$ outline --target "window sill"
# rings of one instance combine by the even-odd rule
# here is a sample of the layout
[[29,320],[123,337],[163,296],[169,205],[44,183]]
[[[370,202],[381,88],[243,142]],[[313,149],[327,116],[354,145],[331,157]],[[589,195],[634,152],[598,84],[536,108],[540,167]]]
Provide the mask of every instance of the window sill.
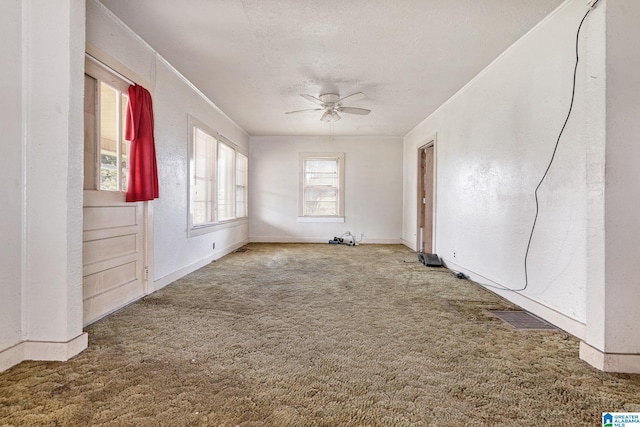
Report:
[[305,223],[345,223],[345,217],[322,217],[302,216],[298,216],[298,222]]
[[224,229],[243,225],[248,224],[248,217],[243,218],[212,224],[201,225],[192,227],[188,231],[188,237],[192,237],[214,232]]

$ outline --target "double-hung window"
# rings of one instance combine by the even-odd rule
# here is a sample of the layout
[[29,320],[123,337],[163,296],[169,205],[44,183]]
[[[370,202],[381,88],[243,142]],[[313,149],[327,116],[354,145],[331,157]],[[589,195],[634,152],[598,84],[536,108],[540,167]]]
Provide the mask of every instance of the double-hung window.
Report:
[[216,221],[214,198],[215,198],[215,181],[216,139],[206,131],[200,127],[193,125],[192,132],[192,144],[193,148],[191,174],[191,206],[192,226],[201,226],[215,223]]
[[128,91],[129,83],[87,58],[85,66],[85,119],[93,122],[86,129],[95,129],[95,134],[86,135],[85,154],[85,179],[84,188],[88,190],[126,191],[128,175],[128,154],[130,142],[124,139],[124,126],[128,101]]
[[197,235],[213,231],[215,226],[243,218],[247,216],[248,161],[247,156],[239,152],[233,144],[209,128],[203,123],[191,117],[189,121],[190,132],[189,169],[190,184],[189,199],[189,235]]
[[241,153],[236,152],[236,197],[235,201],[236,205],[236,216],[240,218],[248,216],[248,157]]
[[220,142],[218,144],[218,170],[217,197],[218,221],[227,221],[235,218],[235,150],[227,144]]
[[301,221],[344,221],[344,153],[300,153],[300,174],[299,217]]

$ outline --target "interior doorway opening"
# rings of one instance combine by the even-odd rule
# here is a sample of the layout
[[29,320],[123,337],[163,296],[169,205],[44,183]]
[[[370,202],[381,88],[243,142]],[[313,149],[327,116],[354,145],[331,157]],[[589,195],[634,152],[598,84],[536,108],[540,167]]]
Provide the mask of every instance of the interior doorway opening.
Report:
[[435,233],[434,229],[435,221],[435,152],[435,137],[418,149],[418,186],[417,203],[418,209],[417,216],[418,220],[417,231],[417,247],[419,252],[424,253],[433,253],[435,245]]

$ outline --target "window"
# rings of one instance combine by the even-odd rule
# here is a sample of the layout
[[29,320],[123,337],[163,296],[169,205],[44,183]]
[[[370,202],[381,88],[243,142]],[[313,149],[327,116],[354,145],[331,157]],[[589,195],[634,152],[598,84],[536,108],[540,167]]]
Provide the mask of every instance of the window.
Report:
[[91,61],[87,60],[85,68],[87,75],[85,82],[85,108],[86,120],[91,120],[95,130],[95,134],[87,136],[85,147],[85,189],[93,189],[111,191],[126,191],[128,176],[128,154],[130,142],[124,139],[124,126],[128,101],[128,82]]
[[100,169],[99,190],[126,191],[128,175],[127,158],[130,143],[124,139],[124,126],[128,101],[128,96],[119,89],[101,81],[100,86],[99,106],[100,112]]
[[225,143],[218,143],[218,169],[217,202],[219,221],[225,221],[235,218],[235,150]]
[[212,136],[194,125],[193,134],[193,168],[191,210],[192,208],[192,225],[196,226],[206,224],[210,224],[216,222],[215,213],[215,206],[213,202],[215,195],[215,174],[216,140]]
[[248,157],[240,153],[236,153],[236,217],[240,218],[248,216]]
[[190,146],[189,153],[190,157],[189,168],[190,183],[189,198],[189,235],[196,235],[212,231],[212,227],[242,218],[247,217],[247,191],[248,183],[247,156],[237,151],[235,145],[210,129],[205,125],[194,118],[190,117]]
[[329,220],[336,219],[344,219],[344,153],[300,153],[300,184],[299,207],[299,216],[304,222],[304,218],[320,220],[324,218]]

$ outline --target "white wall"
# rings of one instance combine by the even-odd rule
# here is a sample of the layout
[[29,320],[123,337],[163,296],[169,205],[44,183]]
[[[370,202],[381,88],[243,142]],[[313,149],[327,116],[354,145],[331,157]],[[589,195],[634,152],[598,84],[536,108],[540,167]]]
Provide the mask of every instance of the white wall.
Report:
[[155,289],[159,288],[189,272],[247,243],[249,226],[246,220],[208,234],[187,238],[188,171],[188,116],[191,115],[236,143],[244,153],[248,155],[249,143],[248,135],[182,77],[150,47],[100,4],[91,0],[87,0],[87,49],[96,53],[113,68],[137,79],[148,86],[153,95],[156,147],[159,176],[160,198],[152,202],[153,218],[153,272]]
[[4,185],[0,186],[0,235],[2,239],[0,246],[0,326],[0,349],[6,349],[22,341],[21,310],[21,255],[23,246],[21,234],[22,226],[22,150],[21,135],[22,119],[21,108],[21,54],[21,1],[0,2],[0,26],[3,30],[2,44],[0,42],[0,66],[4,77],[0,81],[0,92],[3,98],[0,104],[0,130],[3,141],[3,154],[0,158],[0,167],[5,177]]
[[[326,242],[348,230],[357,235],[365,234],[364,243],[400,243],[402,213],[402,139],[395,137],[336,137],[320,136],[314,137],[264,136],[251,138],[249,167],[250,173],[250,194],[249,201],[251,241],[268,242]],[[345,152],[345,223],[302,223],[297,221],[298,216],[299,152]]]
[[[430,137],[437,134],[436,251],[451,268],[464,271],[480,283],[517,289],[524,285],[524,255],[535,212],[534,190],[550,159],[558,135],[566,116],[571,94],[571,84],[575,55],[575,34],[579,23],[587,9],[583,1],[568,1],[509,49],[458,93],[404,138],[404,205],[403,240],[416,244],[416,225],[417,149]],[[583,26],[581,38],[581,56],[573,115],[564,133],[553,165],[539,192],[540,213],[529,256],[529,286],[523,293],[497,292],[583,338],[586,318],[587,223],[590,194],[587,178],[597,181],[597,174],[603,171],[603,157],[594,156],[604,145],[604,116],[601,110],[605,100],[604,73],[604,8],[597,8]],[[598,230],[592,238],[603,239]]]

